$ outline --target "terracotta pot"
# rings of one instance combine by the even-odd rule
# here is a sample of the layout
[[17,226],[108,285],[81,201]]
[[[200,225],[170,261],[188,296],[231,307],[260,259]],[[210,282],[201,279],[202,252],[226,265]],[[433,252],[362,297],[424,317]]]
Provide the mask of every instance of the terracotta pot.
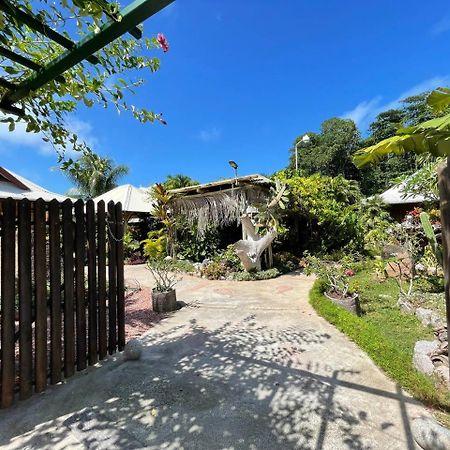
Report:
[[357,293],[356,293],[351,296],[346,297],[341,299],[332,296],[324,292],[325,297],[335,304],[344,308],[350,312],[358,316],[362,314],[360,306],[359,297]]
[[162,313],[167,312],[176,311],[177,307],[176,291],[172,289],[172,290],[165,292],[160,292],[152,291],[152,307],[153,311]]

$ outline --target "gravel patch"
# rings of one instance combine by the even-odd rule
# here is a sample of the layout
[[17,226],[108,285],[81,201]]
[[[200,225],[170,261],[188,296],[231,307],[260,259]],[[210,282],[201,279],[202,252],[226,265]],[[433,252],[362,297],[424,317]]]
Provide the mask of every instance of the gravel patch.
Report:
[[152,311],[151,298],[151,288],[143,288],[142,290],[134,292],[127,296],[125,300],[125,327],[126,341],[141,336],[149,330],[152,326],[168,316],[167,314],[163,314]]

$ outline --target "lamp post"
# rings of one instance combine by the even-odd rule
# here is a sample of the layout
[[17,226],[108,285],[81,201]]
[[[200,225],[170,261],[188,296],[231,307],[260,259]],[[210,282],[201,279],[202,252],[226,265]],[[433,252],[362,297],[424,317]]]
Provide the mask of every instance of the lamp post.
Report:
[[298,148],[300,144],[308,145],[311,141],[310,137],[306,134],[295,144],[295,164],[297,174],[298,172]]

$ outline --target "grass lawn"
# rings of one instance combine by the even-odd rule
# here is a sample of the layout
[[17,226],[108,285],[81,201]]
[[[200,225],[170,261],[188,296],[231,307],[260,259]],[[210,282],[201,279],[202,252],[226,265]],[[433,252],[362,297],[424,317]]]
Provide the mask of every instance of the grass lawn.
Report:
[[395,280],[389,279],[385,281],[378,280],[371,269],[365,269],[358,272],[351,280],[351,288],[359,293],[362,309],[364,313],[362,317],[356,317],[344,309],[333,304],[322,294],[323,286],[320,280],[316,282],[310,294],[310,302],[318,313],[344,333],[368,354],[377,365],[415,397],[426,404],[450,413],[450,393],[440,389],[436,389],[432,380],[416,371],[413,366],[412,359],[415,342],[419,340],[433,340],[432,330],[424,327],[415,316],[402,313],[397,306],[397,301],[399,290]]

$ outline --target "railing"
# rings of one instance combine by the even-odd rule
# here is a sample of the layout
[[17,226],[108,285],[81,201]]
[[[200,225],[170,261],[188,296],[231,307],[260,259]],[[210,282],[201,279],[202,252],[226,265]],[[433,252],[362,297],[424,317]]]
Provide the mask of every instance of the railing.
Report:
[[8,407],[13,404],[17,390],[21,399],[27,399],[34,392],[43,392],[49,383],[55,384],[96,363],[125,346],[124,286],[123,255],[123,225],[121,204],[108,203],[106,212],[104,202],[83,201],[47,202],[40,200],[33,202],[26,199],[18,201],[9,198],[0,201],[0,262],[0,337],[1,407]]

